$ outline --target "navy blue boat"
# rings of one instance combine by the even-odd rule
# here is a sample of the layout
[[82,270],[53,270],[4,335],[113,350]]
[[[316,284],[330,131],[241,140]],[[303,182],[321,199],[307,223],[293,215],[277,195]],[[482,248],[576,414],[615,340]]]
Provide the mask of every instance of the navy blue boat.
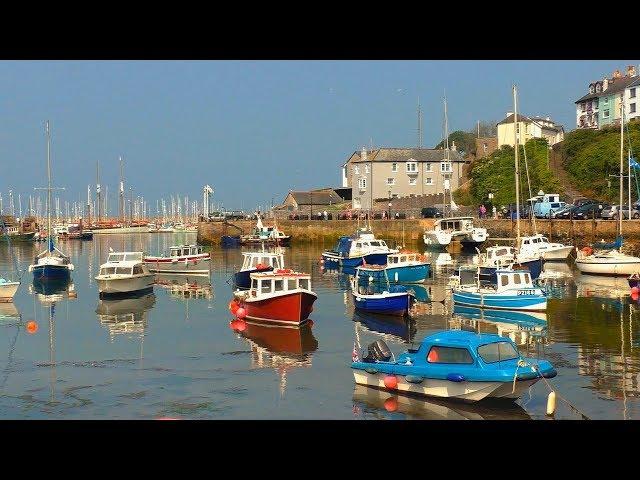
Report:
[[[386,273],[384,269],[373,271],[361,271],[359,266],[356,270],[356,274],[352,281],[352,292],[355,308],[363,311],[387,315],[396,315],[403,316],[408,315],[410,309],[414,298],[412,293],[405,285],[390,285]],[[375,277],[370,282],[370,277]]]
[[398,250],[390,249],[383,240],[376,239],[370,229],[366,228],[362,228],[351,236],[342,236],[334,249],[323,252],[322,257],[325,264],[328,268],[349,267],[353,268],[361,265],[365,263],[372,265],[386,265],[388,254],[398,253]]
[[223,235],[221,238],[221,247],[226,248],[232,248],[241,246],[241,241],[240,236],[233,236]]

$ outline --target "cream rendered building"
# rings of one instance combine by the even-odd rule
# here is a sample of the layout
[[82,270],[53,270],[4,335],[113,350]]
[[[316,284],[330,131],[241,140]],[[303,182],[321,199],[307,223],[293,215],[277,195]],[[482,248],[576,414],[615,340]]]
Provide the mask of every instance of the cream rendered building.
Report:
[[[562,126],[555,123],[549,118],[535,117],[531,118],[524,115],[518,114],[517,119],[518,144],[523,145],[529,140],[533,138],[546,138],[550,146],[554,145],[564,139],[564,130]],[[505,145],[514,146],[514,113],[508,112],[506,118],[497,124],[498,147]]]
[[352,188],[352,204],[354,209],[370,209],[377,199],[386,199],[443,193],[446,184],[454,191],[458,188],[463,173],[462,169],[466,162],[460,153],[452,148],[449,152],[449,161],[446,160],[446,149],[408,148],[381,148],[370,150],[363,149],[359,152],[354,152],[342,167],[343,184]]

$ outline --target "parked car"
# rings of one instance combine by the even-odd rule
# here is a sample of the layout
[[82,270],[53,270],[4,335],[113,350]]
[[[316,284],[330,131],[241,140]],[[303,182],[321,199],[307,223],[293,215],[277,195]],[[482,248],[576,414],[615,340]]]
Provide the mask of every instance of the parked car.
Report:
[[572,218],[574,212],[581,207],[574,205],[570,205],[566,207],[562,211],[556,212],[555,217],[557,219],[568,219]]
[[565,204],[562,208],[555,210],[555,209],[550,211],[550,215],[546,218],[563,218],[562,215],[573,208],[578,208],[574,205],[568,204]]
[[[601,218],[606,219],[618,219],[619,207],[618,205],[612,205],[602,210],[601,214]],[[640,218],[640,210],[636,206],[632,206],[632,211],[631,216],[634,220]],[[622,210],[622,219],[629,219],[629,209],[627,205],[623,205]]]
[[[503,206],[501,210],[501,214],[503,218],[509,218],[515,221],[516,217],[516,204],[510,204],[507,206]],[[520,208],[520,217],[521,219],[525,218],[529,218],[530,212],[531,211],[530,206],[521,203]]]
[[443,217],[443,212],[437,208],[435,207],[424,207],[426,208],[422,208],[421,213],[422,218],[439,218]]
[[575,200],[574,201],[574,205],[579,207],[586,204],[600,203],[598,200],[585,198],[579,198]]
[[209,215],[209,221],[220,221],[224,220],[225,217],[223,213],[219,212],[211,212]]
[[610,205],[603,203],[586,203],[582,205],[577,207],[572,213],[572,218],[578,220],[586,219],[601,218],[601,212]]

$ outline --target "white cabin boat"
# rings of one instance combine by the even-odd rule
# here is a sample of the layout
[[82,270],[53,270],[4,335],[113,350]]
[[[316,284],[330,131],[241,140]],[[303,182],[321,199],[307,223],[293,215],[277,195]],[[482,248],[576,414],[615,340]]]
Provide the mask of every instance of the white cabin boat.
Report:
[[8,302],[12,301],[20,285],[20,281],[10,281],[0,276],[0,302]]
[[100,272],[95,278],[97,282],[100,295],[107,295],[128,294],[148,290],[152,290],[154,282],[154,276],[143,262],[143,252],[111,252],[108,257],[108,261],[100,266]]
[[541,257],[544,261],[562,261],[566,260],[574,249],[574,247],[570,245],[566,245],[559,243],[553,243],[549,242],[548,238],[540,234],[529,236],[525,236],[521,237],[521,242],[519,248],[519,252],[526,256],[534,257],[537,256]]
[[466,246],[476,246],[485,242],[488,236],[486,228],[474,227],[473,222],[473,217],[454,217],[450,218],[445,218],[436,220],[431,230],[425,230],[423,237],[424,243],[429,246],[440,247],[446,247],[453,241],[459,241]]
[[203,247],[198,245],[180,245],[170,247],[168,256],[145,256],[143,261],[151,272],[166,273],[190,273],[194,274],[209,273],[210,269],[210,253],[203,251]]

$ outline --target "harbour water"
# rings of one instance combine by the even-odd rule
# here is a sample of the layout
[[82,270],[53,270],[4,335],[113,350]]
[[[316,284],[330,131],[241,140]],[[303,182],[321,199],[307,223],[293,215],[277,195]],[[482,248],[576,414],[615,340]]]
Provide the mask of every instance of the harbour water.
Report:
[[[549,359],[559,372],[550,382],[560,395],[590,419],[640,419],[640,305],[630,299],[626,279],[591,278],[580,275],[567,264],[545,264],[551,297],[546,315],[519,318],[479,316],[454,309],[446,285],[453,270],[446,255],[430,254],[434,275],[415,293],[421,301],[410,321],[355,314],[346,274],[322,270],[318,262],[323,247],[310,245],[285,249],[286,266],[312,273],[312,288],[318,295],[312,315],[313,327],[299,330],[250,326],[240,333],[230,329],[231,276],[242,260],[240,249],[212,248],[211,277],[159,276],[153,294],[138,298],[100,301],[94,278],[110,249],[164,253],[173,244],[195,241],[195,234],[137,234],[95,236],[93,241],[68,241],[60,245],[75,265],[71,287],[57,293],[34,291],[28,271],[22,275],[22,284],[13,304],[0,304],[0,419],[153,419],[165,417],[195,419],[544,419],[548,388],[541,380],[515,403],[472,405],[452,402],[416,399],[355,386],[349,363],[356,338],[363,347],[381,337],[396,354],[436,330],[458,328],[509,335],[527,356]],[[43,246],[24,243],[11,245],[20,269],[24,269]],[[555,419],[580,419],[582,415],[559,400]],[[0,271],[11,271],[12,261],[6,244],[0,244]],[[453,255],[452,264],[471,263],[471,255]]]

